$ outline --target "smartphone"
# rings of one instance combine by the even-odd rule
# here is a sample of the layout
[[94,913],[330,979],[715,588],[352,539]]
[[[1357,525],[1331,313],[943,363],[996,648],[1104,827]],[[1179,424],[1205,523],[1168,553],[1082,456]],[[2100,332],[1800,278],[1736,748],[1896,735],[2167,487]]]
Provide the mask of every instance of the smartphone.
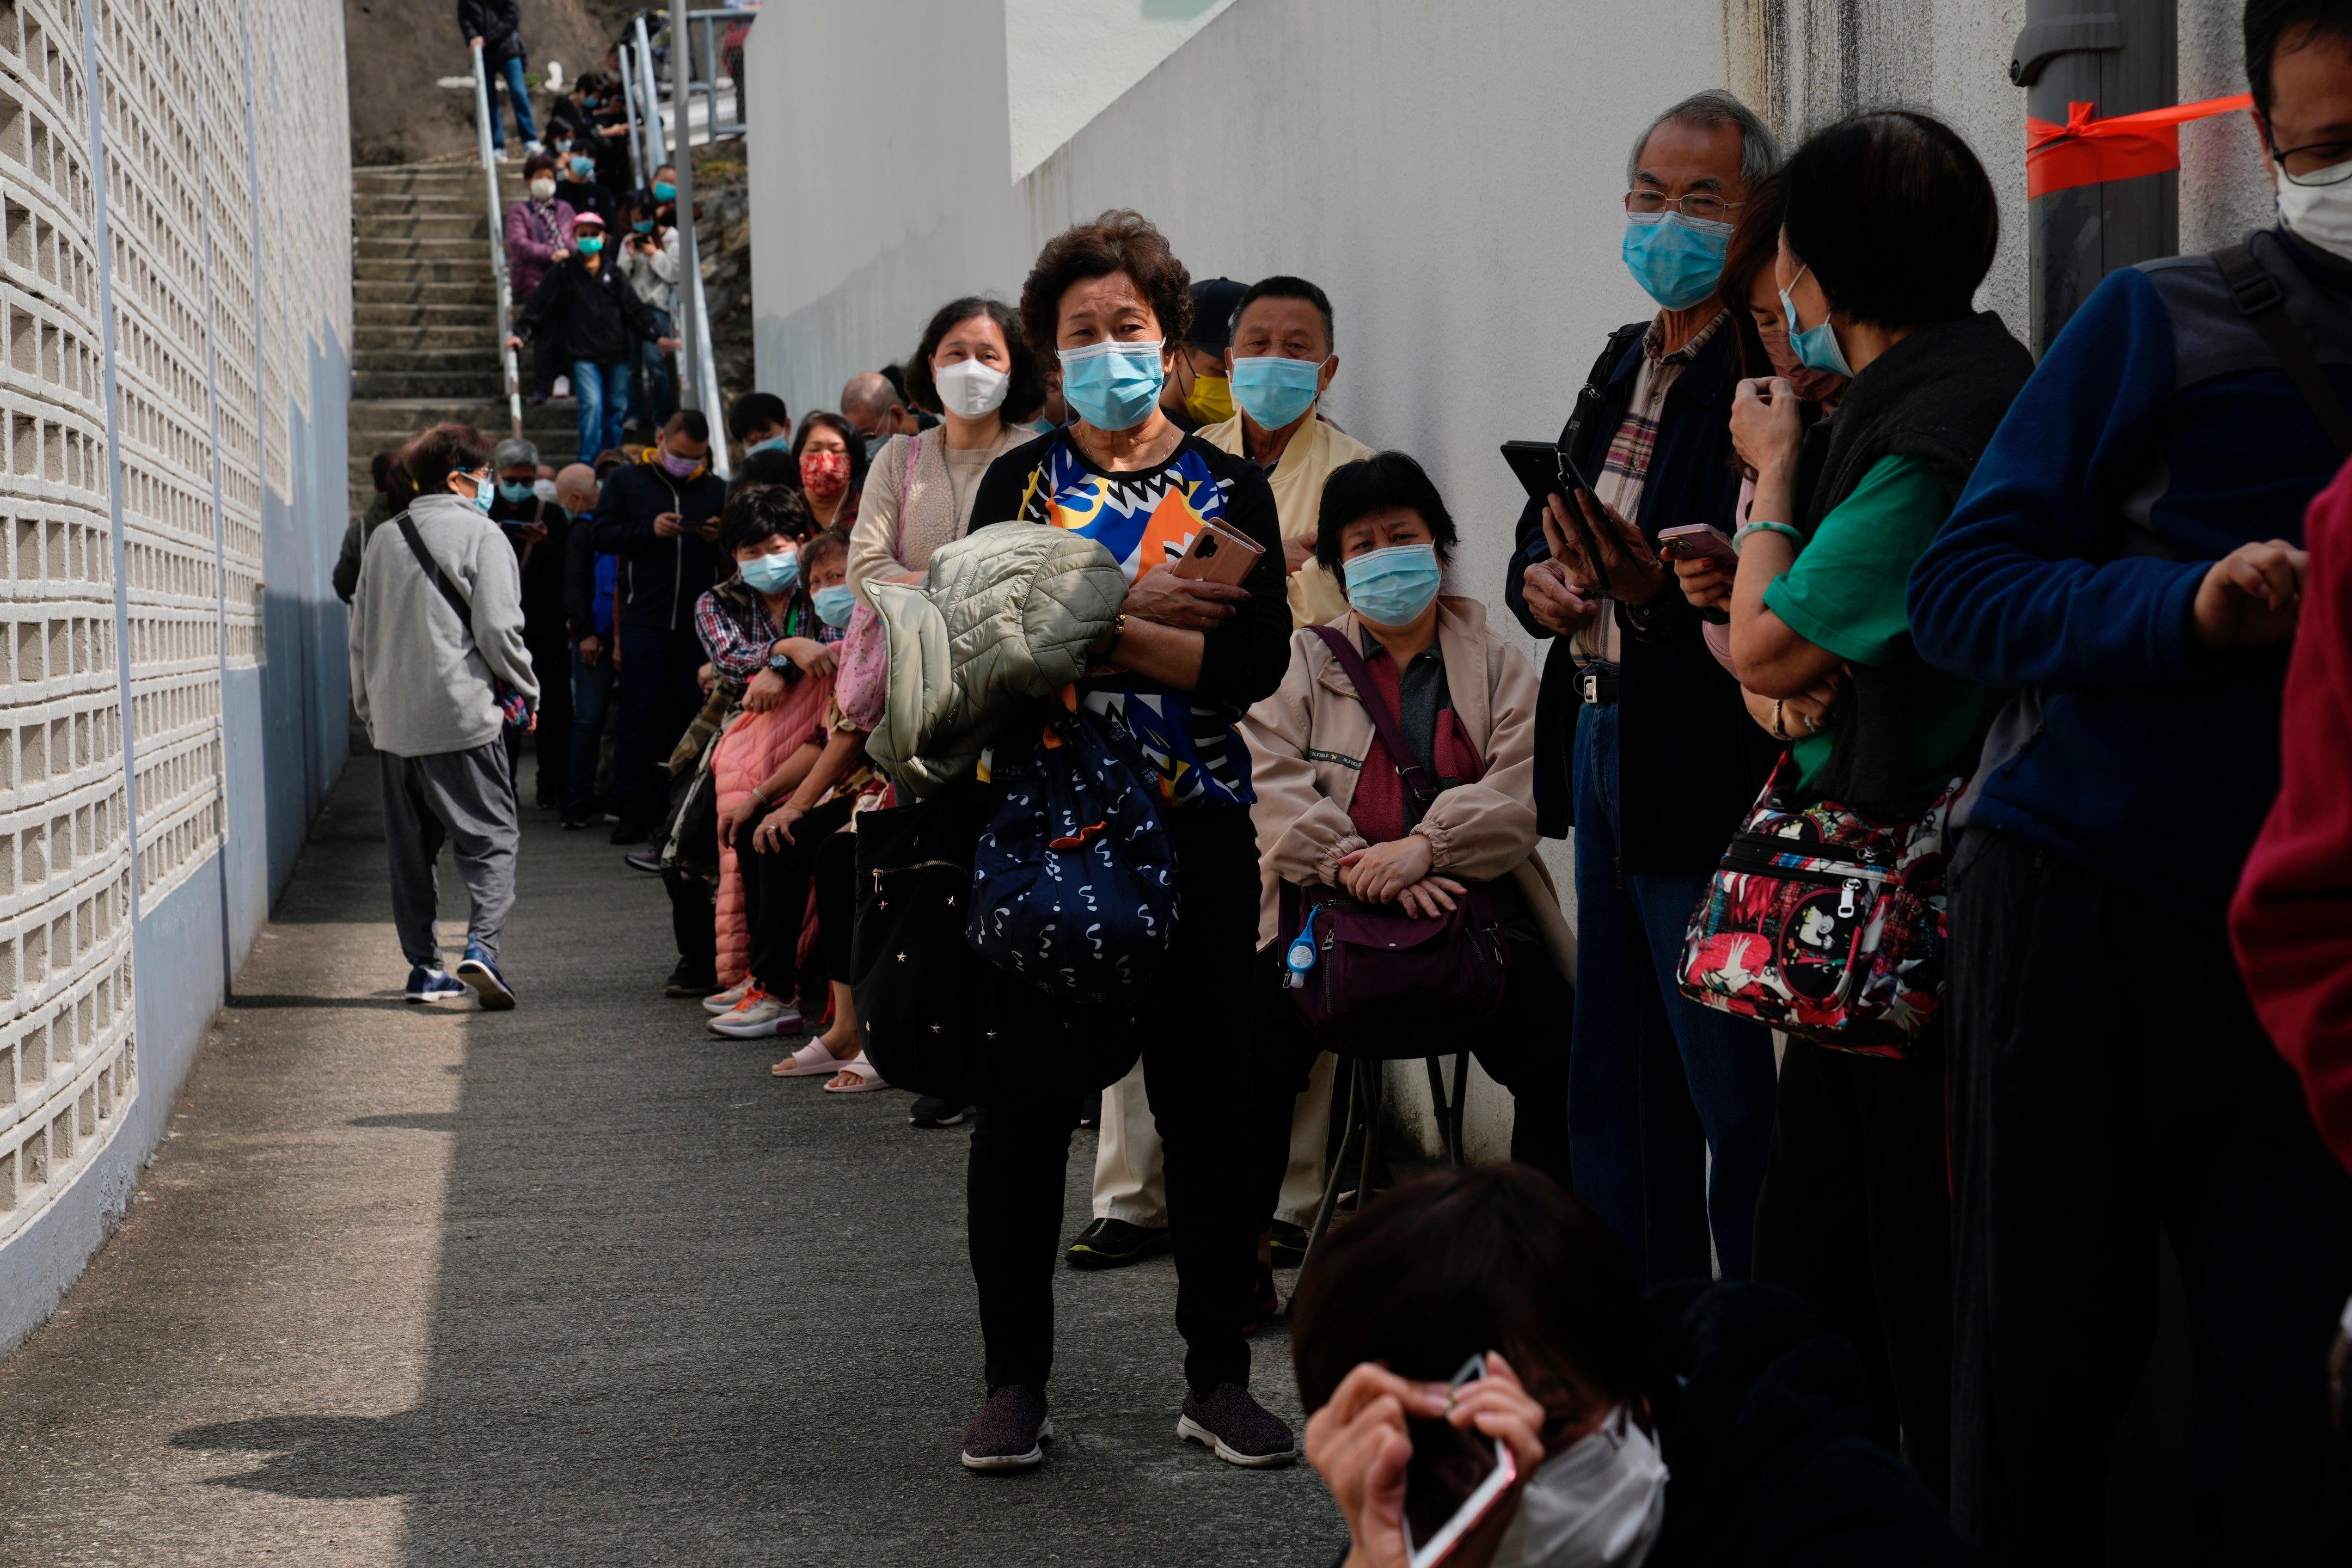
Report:
[[1545,442],[1510,441],[1502,444],[1500,451],[1530,498],[1542,505],[1551,494],[1559,494],[1567,503],[1565,509],[1585,558],[1601,576],[1604,590],[1608,587],[1603,560],[1578,495],[1598,495],[1565,448]]
[[1183,554],[1171,569],[1179,577],[1238,585],[1244,582],[1264,552],[1258,542],[1213,521],[1204,522],[1193,536]]
[[1658,553],[1670,559],[1711,561],[1727,573],[1736,572],[1738,557],[1728,535],[1710,524],[1694,523],[1659,531],[1657,542]]
[[[1407,1426],[1415,1449],[1407,1468],[1404,1522],[1411,1568],[1434,1568],[1490,1510],[1517,1478],[1515,1459],[1503,1443],[1439,1420],[1410,1419]],[[1455,1391],[1485,1377],[1484,1353],[1472,1355],[1449,1382]]]

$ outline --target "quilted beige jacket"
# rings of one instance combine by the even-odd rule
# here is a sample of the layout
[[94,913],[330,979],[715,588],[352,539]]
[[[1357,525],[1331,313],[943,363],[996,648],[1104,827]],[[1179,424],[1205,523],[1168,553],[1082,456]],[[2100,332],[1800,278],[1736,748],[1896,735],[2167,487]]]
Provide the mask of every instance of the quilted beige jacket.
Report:
[[1038,523],[1003,522],[979,528],[932,554],[924,585],[872,582],[867,586],[887,637],[887,701],[882,724],[868,739],[867,755],[920,798],[971,774],[994,731],[1025,705],[1077,679],[1087,665],[1087,650],[1108,632],[1127,593],[1125,577],[1107,549],[1094,540]]
[[[1431,841],[1433,872],[1472,881],[1514,878],[1564,973],[1574,977],[1573,942],[1537,848],[1538,838],[1533,795],[1533,747],[1538,680],[1526,658],[1490,634],[1481,603],[1447,595],[1439,599],[1438,644],[1457,721],[1486,765],[1482,780],[1444,790],[1412,832]],[[1250,751],[1255,820],[1262,867],[1261,944],[1276,939],[1278,884],[1335,884],[1339,858],[1367,845],[1347,813],[1376,730],[1337,658],[1312,628],[1293,633],[1289,669],[1277,691],[1251,709],[1240,727]],[[1354,646],[1360,646],[1361,625],[1352,611],[1333,625]]]

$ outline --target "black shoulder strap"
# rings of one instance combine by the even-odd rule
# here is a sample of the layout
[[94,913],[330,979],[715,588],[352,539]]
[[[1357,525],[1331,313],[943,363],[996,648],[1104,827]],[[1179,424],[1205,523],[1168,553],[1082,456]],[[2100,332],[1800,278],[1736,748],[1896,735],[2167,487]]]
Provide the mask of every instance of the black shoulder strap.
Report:
[[470,604],[463,594],[447,576],[423,541],[408,512],[404,510],[394,521],[427,576],[434,584],[456,614],[469,637],[471,634]]
[[1404,735],[1399,717],[1391,711],[1375,684],[1364,658],[1339,628],[1327,625],[1311,627],[1339,660],[1356,690],[1360,701],[1387,749],[1412,803],[1416,822],[1442,792],[1431,786]]
[[1649,321],[1637,321],[1622,326],[1612,332],[1592,366],[1558,441],[1559,447],[1580,458],[1577,446],[1584,426],[1606,396],[1606,389],[1618,363],[1649,330]]
[[2238,308],[2280,363],[2318,421],[2339,457],[2352,457],[2352,414],[2322,370],[2310,347],[2297,332],[2286,310],[2284,290],[2261,266],[2245,244],[2231,244],[2210,252]]

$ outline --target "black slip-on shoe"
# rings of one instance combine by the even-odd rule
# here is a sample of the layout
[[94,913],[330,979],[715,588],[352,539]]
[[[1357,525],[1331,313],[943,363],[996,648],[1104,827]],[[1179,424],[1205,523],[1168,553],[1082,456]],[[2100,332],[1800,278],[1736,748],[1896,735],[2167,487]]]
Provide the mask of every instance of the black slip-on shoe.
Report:
[[663,868],[660,854],[648,848],[629,854],[625,858],[625,864],[633,869],[659,876]]
[[1072,1267],[1082,1268],[1105,1268],[1127,1266],[1169,1247],[1171,1235],[1166,1227],[1141,1227],[1118,1219],[1107,1217],[1094,1220],[1068,1248],[1065,1257]]
[[935,1096],[917,1097],[910,1108],[909,1124],[918,1128],[939,1129],[952,1127],[962,1123],[970,1118],[971,1109],[948,1098]]
[[1187,1391],[1176,1431],[1180,1439],[1201,1442],[1223,1461],[1244,1468],[1276,1468],[1290,1464],[1297,1458],[1294,1436],[1286,1425],[1258,1404],[1241,1384],[1220,1384],[1204,1401]]
[[664,995],[669,998],[704,998],[719,989],[715,974],[709,970],[697,970],[682,959],[665,982]]
[[1042,1444],[1054,1436],[1043,1394],[1022,1384],[1008,1384],[994,1390],[969,1426],[963,1439],[961,1460],[965,1468],[982,1471],[1013,1471],[1034,1468],[1044,1459]]

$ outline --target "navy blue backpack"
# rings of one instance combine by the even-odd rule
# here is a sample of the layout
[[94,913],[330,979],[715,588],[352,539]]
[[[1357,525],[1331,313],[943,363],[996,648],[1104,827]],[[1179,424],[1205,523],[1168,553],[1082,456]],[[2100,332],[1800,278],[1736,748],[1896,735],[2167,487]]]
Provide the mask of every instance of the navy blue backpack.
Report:
[[972,951],[1052,996],[1103,1004],[1132,1003],[1152,977],[1168,946],[1178,913],[1171,847],[1160,819],[1152,772],[1119,719],[1083,708],[1055,712],[1039,725],[1034,739],[993,747],[990,787],[994,795],[976,850],[966,939]]

